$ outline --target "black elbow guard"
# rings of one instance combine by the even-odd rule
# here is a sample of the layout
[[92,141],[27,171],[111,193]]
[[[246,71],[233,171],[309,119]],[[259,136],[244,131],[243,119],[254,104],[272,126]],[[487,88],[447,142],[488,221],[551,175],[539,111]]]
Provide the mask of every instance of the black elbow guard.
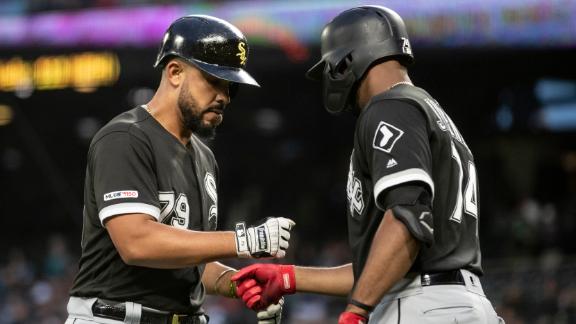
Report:
[[380,197],[381,206],[392,211],[395,217],[403,223],[414,237],[428,246],[431,246],[434,242],[434,226],[432,210],[432,198],[429,189],[424,186],[416,184],[405,184],[390,189],[384,195]]
[[429,207],[422,205],[396,205],[391,209],[395,217],[405,225],[414,238],[430,247],[434,242],[433,218]]

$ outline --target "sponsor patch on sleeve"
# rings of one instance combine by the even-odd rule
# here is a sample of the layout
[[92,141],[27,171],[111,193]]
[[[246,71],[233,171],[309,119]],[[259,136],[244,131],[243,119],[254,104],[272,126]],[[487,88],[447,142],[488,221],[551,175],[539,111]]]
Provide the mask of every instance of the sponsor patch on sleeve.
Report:
[[108,201],[116,199],[127,198],[137,198],[138,196],[138,191],[113,191],[115,192],[111,192],[104,194],[104,201]]
[[395,144],[404,132],[398,128],[388,123],[381,121],[376,130],[374,137],[373,144],[373,148],[383,151],[387,153],[390,153]]

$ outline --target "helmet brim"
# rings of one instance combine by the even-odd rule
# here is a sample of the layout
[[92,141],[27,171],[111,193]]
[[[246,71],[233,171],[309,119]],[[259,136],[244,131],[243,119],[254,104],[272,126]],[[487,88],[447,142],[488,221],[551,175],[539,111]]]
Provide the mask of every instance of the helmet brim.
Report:
[[187,59],[185,60],[194,65],[205,72],[215,77],[232,82],[241,84],[245,84],[253,86],[260,87],[259,83],[247,72],[244,69],[240,68],[225,66],[221,65],[211,64],[197,60],[191,59]]
[[325,68],[327,62],[331,62],[335,65],[339,63],[343,59],[353,51],[353,49],[346,47],[342,47],[337,49],[330,52],[324,54],[319,62],[318,62],[307,71],[306,76],[309,79],[315,81],[322,81]]
[[306,72],[305,76],[309,79],[315,81],[320,81],[322,80],[322,76],[326,62],[322,59],[313,66]]

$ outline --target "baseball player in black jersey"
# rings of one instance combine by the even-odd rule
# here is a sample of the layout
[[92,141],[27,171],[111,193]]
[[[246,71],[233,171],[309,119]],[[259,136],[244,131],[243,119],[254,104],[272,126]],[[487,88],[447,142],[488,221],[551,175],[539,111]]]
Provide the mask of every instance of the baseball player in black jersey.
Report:
[[363,6],[342,12],[325,27],[322,34],[322,59],[307,73],[310,78],[323,81],[324,106],[332,113],[351,111],[358,115],[347,183],[349,241],[353,254],[353,264],[332,268],[308,268],[289,265],[253,265],[242,270],[231,279],[239,281],[239,292],[248,306],[257,309],[277,300],[280,296],[298,291],[348,296],[348,305],[339,318],[339,324],[380,323],[483,323],[502,323],[483,292],[479,276],[483,275],[478,234],[479,207],[477,174],[472,153],[455,125],[437,102],[424,90],[413,85],[406,70],[414,59],[405,27],[400,15],[389,9],[376,6]]
[[[216,127],[221,123],[223,112],[230,100],[230,93],[238,84],[259,85],[244,69],[248,52],[248,45],[242,33],[228,22],[209,16],[187,16],[174,21],[165,34],[155,66],[162,68],[162,78],[157,91],[149,103],[118,115],[95,135],[89,149],[85,185],[82,248],[79,270],[70,292],[67,323],[207,323],[208,319],[201,307],[206,293],[235,297],[236,287],[230,279],[235,270],[215,261],[220,259],[234,257],[284,257],[294,222],[286,218],[270,218],[256,226],[248,227],[243,223],[237,223],[235,231],[217,231],[218,209],[218,168],[212,151],[199,140],[198,136],[212,136]],[[275,318],[282,305],[272,305],[263,315]]]

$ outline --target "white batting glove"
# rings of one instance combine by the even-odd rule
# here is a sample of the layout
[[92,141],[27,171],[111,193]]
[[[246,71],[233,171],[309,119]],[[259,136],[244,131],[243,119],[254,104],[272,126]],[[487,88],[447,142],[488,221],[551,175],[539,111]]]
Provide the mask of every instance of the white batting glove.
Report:
[[237,223],[235,229],[237,255],[242,258],[257,258],[268,257],[283,258],[289,246],[290,231],[295,224],[291,219],[280,217],[271,217],[266,219],[264,223],[247,228],[244,222]]
[[281,322],[283,303],[284,305],[284,300],[282,297],[277,304],[273,304],[269,305],[266,309],[258,312],[257,315],[258,320],[258,324],[280,324]]

